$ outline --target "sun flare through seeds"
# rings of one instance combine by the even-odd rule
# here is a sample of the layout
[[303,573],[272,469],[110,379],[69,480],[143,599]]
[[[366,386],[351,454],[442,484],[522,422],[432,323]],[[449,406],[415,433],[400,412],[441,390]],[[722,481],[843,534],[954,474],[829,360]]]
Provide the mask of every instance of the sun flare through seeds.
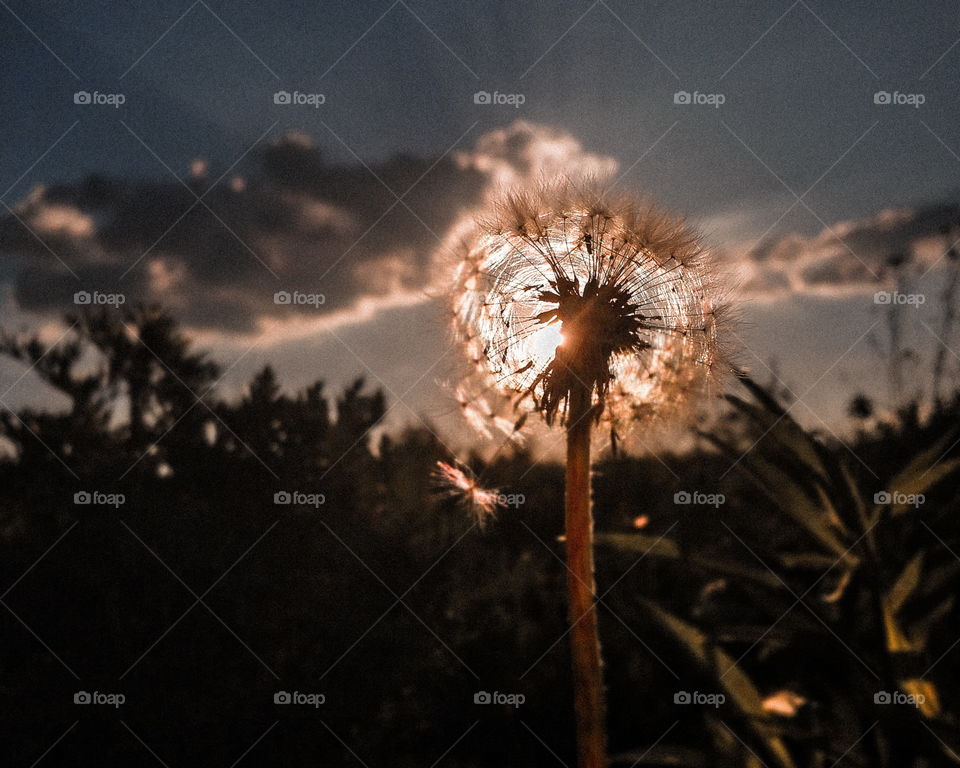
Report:
[[669,217],[648,203],[625,197],[613,197],[565,183],[505,195],[477,233],[458,268],[454,309],[458,331],[467,341],[471,360],[520,406],[541,412],[548,423],[565,421],[574,389],[590,391],[595,420],[606,414],[614,423],[635,421],[658,414],[686,399],[688,394],[707,379],[717,359],[716,304],[712,297],[699,238],[680,220]]

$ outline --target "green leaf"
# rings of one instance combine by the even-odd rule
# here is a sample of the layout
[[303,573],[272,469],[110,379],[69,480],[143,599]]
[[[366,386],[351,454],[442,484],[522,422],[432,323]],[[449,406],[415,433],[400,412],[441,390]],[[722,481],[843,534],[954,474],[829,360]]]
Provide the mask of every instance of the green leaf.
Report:
[[656,622],[676,640],[704,673],[711,675],[744,716],[751,730],[761,739],[775,763],[783,768],[796,768],[785,743],[772,728],[763,722],[765,716],[762,705],[762,695],[747,675],[737,665],[734,659],[697,628],[650,601],[640,598],[642,602],[649,611]]
[[[762,408],[731,395],[726,398],[743,412],[747,414],[761,429],[761,434],[767,434],[785,447],[788,451],[800,464],[823,480],[827,480],[828,474],[823,462],[818,444],[787,412],[779,408],[775,411],[771,410],[769,396],[762,401],[766,407]],[[764,392],[759,389],[753,391],[755,397],[759,397],[757,392]]]
[[702,750],[697,750],[685,745],[659,743],[644,749],[636,749],[632,751],[617,754],[610,757],[611,768],[634,768],[641,765],[662,766],[668,765],[680,768],[705,768],[713,764]]
[[784,553],[776,556],[783,566],[789,569],[796,569],[813,570],[822,572],[835,566],[837,559],[831,556],[813,552],[803,552],[799,553]]
[[919,584],[923,565],[924,551],[919,551],[907,564],[901,572],[893,585],[887,592],[884,597],[885,602],[892,615],[896,615]]
[[844,545],[828,521],[829,510],[814,502],[806,491],[791,478],[787,473],[756,453],[745,458],[742,465],[768,497],[776,504],[778,508],[792,519],[811,536],[838,557],[851,557],[847,552],[848,547]]
[[[888,483],[887,490],[890,494],[895,492],[907,495],[922,493],[954,472],[960,465],[960,459],[956,458],[940,461],[956,437],[955,431],[950,431],[927,449],[919,454]],[[900,514],[911,507],[905,505],[896,505],[890,509],[893,514]]]
[[680,557],[679,547],[674,540],[666,537],[658,537],[640,533],[597,533],[595,537],[595,544],[605,544],[613,547],[646,555],[676,559]]
[[931,610],[924,616],[910,625],[909,632],[912,641],[919,646],[925,648],[928,644],[930,634],[934,626],[942,620],[952,609],[956,601],[955,597],[952,594]]
[[783,589],[783,584],[772,572],[751,567],[727,560],[712,558],[693,553],[683,556],[675,540],[664,538],[658,539],[650,535],[629,533],[603,533],[595,535],[595,544],[606,545],[622,550],[680,561],[686,564],[701,568],[711,573],[747,580],[772,589]]
[[863,491],[855,479],[848,464],[844,462],[840,462],[841,475],[845,484],[845,488],[856,513],[856,518],[860,524],[860,534],[865,534],[869,547],[874,548],[873,525],[875,521],[868,513]]
[[737,371],[736,376],[743,386],[750,391],[754,398],[772,412],[778,415],[786,414],[786,411],[776,399],[764,388],[756,383],[749,375],[742,371]]
[[856,563],[858,559],[849,552],[829,523],[828,516],[834,508],[830,503],[826,511],[816,504],[804,488],[797,484],[786,471],[761,457],[753,447],[744,454],[728,442],[707,433],[701,433],[702,436],[726,454],[735,458],[741,470],[750,476],[754,482],[774,503],[779,509],[790,517],[814,539],[839,558],[844,558]]

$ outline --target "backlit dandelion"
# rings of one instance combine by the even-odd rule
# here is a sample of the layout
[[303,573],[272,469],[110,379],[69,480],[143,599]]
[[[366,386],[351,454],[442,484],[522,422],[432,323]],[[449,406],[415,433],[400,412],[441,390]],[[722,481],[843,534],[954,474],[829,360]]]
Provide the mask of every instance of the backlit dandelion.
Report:
[[[565,514],[570,629],[578,735],[579,768],[603,768],[606,764],[605,720],[600,653],[596,621],[590,483],[591,432],[594,425],[606,419],[616,431],[674,411],[709,381],[718,361],[717,305],[699,238],[684,223],[639,200],[608,195],[587,184],[582,187],[567,182],[506,194],[469,242],[455,275],[454,310],[457,331],[464,340],[478,376],[511,401],[517,415],[513,430],[518,433],[527,413],[538,412],[547,423],[565,426],[567,444]],[[461,405],[473,420],[494,413],[486,399],[471,402],[464,398]]]
[[576,391],[589,389],[591,418],[622,426],[673,410],[687,401],[717,368],[717,310],[698,237],[679,220],[673,219],[647,203],[580,190],[570,184],[557,184],[533,192],[521,191],[506,196],[469,245],[457,271],[454,309],[458,329],[481,373],[513,398],[518,409],[540,411],[549,423],[568,423]]

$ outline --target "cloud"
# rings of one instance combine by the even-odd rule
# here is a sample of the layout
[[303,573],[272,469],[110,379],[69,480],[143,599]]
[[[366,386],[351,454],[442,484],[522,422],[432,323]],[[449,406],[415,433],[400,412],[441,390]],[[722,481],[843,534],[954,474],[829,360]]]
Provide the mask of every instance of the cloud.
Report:
[[595,155],[584,151],[579,141],[566,132],[518,120],[509,127],[485,133],[477,142],[473,152],[458,153],[454,156],[461,167],[471,168],[487,175],[498,185],[508,185],[543,176],[548,177],[567,174],[573,169],[582,176],[611,177],[616,171],[619,163],[613,158]]
[[960,207],[955,203],[943,202],[914,208],[886,209],[866,218],[839,222],[811,237],[794,234],[768,239],[735,260],[743,274],[743,293],[758,298],[775,298],[789,293],[822,295],[826,296],[874,289],[888,278],[895,267],[911,269],[923,273],[945,262],[945,255],[952,242],[960,236]]
[[[500,186],[569,170],[609,177],[617,168],[616,160],[588,153],[571,134],[520,121],[480,136],[472,147],[439,158],[399,155],[369,167],[331,162],[305,133],[289,133],[264,146],[241,171],[219,182],[204,160],[195,160],[186,179],[127,179],[92,175],[78,182],[37,186],[0,221],[0,252],[14,267],[14,295],[18,310],[55,314],[70,306],[76,290],[123,293],[129,301],[161,301],[196,331],[235,334],[279,333],[284,326],[303,330],[319,324],[369,317],[378,306],[395,307],[426,300],[437,281],[436,264],[483,202]],[[323,304],[276,304],[273,298],[276,291],[323,296]]]

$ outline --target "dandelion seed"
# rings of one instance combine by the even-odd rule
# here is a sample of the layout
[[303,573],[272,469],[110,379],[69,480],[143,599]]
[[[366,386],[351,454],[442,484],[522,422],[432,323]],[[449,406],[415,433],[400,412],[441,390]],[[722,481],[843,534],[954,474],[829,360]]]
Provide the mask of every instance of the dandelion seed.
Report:
[[515,422],[500,416],[494,415],[492,417],[494,425],[507,439],[519,445],[523,445],[523,435],[520,431]]
[[481,411],[468,403],[464,402],[461,405],[461,411],[468,424],[476,430],[479,434],[488,439],[492,436],[487,424],[487,414]]
[[501,501],[502,495],[498,489],[482,488],[474,474],[466,467],[453,465],[439,460],[432,476],[439,495],[457,500],[464,508],[474,516],[481,527],[505,505]]

